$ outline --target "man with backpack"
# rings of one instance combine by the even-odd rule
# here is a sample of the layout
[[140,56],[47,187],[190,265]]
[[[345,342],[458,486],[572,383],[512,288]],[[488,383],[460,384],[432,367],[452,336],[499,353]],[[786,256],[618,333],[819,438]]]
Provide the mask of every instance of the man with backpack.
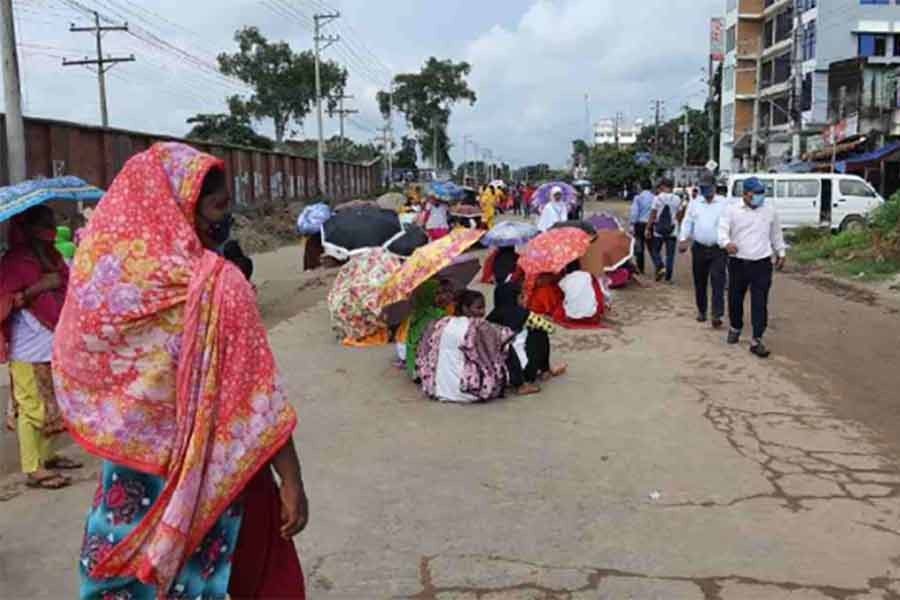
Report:
[[[670,178],[662,178],[658,185],[658,193],[653,203],[645,234],[647,239],[650,243],[651,256],[656,270],[656,281],[661,281],[664,277],[666,282],[671,283],[673,279],[675,255],[677,243],[677,225],[682,217],[682,201],[680,197],[672,193],[674,185]],[[665,260],[663,260],[662,252],[665,247]]]

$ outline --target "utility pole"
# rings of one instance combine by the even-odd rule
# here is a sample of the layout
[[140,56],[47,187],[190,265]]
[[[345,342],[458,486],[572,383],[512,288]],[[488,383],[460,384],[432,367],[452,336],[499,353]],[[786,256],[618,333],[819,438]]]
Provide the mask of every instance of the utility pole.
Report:
[[339,104],[338,108],[329,111],[329,116],[333,117],[336,113],[339,117],[340,127],[340,138],[342,143],[345,139],[345,126],[344,128],[345,117],[352,114],[356,114],[360,111],[353,109],[344,109],[344,100],[349,100],[355,97],[351,95],[344,95],[343,93],[338,97],[332,98],[333,100],[337,100]]
[[5,123],[7,146],[7,164],[8,178],[11,185],[24,181],[26,177],[26,156],[24,122],[22,111],[21,91],[17,53],[15,24],[13,16],[12,0],[0,0],[0,11],[3,23],[2,39],[3,63],[3,77],[5,97]]
[[464,135],[463,140],[463,184],[465,185],[466,181],[469,177],[470,170],[470,166],[468,163],[468,146],[472,138],[468,135]]
[[659,140],[661,120],[661,113],[664,106],[664,100],[657,99],[652,102],[655,108],[654,129],[654,155],[657,155],[659,151]]
[[64,59],[63,66],[95,66],[97,70],[100,102],[101,120],[103,127],[109,127],[105,73],[114,66],[119,63],[136,61],[133,54],[128,57],[103,57],[102,40],[103,33],[113,31],[128,31],[128,24],[113,26],[102,26],[100,22],[100,14],[94,10],[94,27],[82,27],[70,26],[70,32],[87,32],[95,34],[96,46],[96,59],[87,59],[71,61]]
[[792,78],[790,102],[789,108],[791,112],[791,117],[794,121],[794,131],[792,137],[792,161],[799,161],[801,153],[802,123],[803,71],[802,67],[806,33],[798,0],[793,0],[794,25],[793,42]]
[[716,136],[716,132],[714,114],[716,98],[714,82],[714,64],[712,54],[710,54],[708,61],[708,92],[706,109],[707,113],[708,143],[708,161],[717,162]]
[[684,105],[684,122],[681,128],[683,136],[683,166],[687,167],[688,163],[689,134],[690,130],[689,121],[689,105]]
[[317,152],[318,174],[318,185],[320,194],[326,194],[325,167],[324,154],[325,150],[323,128],[322,99],[320,67],[321,53],[331,45],[339,41],[340,37],[335,35],[327,36],[322,35],[322,28],[332,21],[341,17],[339,12],[321,13],[314,14],[314,43],[315,65],[315,83],[318,131],[318,148]]
[[584,97],[585,105],[585,115],[586,125],[587,139],[584,141],[590,146],[592,146],[592,138],[593,138],[591,125],[590,106],[590,97],[588,93],[585,93]]
[[836,169],[837,139],[837,125],[843,120],[846,105],[847,87],[841,85],[839,95],[839,105],[837,117],[835,123],[832,127],[831,137],[832,147],[831,172],[834,173]]
[[621,132],[621,124],[624,118],[623,113],[617,112],[614,118],[614,132],[615,146],[618,151],[621,146],[620,140]]

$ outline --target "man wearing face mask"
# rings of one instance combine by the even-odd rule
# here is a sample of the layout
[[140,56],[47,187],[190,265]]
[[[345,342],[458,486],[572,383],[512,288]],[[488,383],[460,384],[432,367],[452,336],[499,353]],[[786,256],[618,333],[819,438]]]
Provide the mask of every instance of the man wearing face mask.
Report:
[[711,283],[712,291],[712,325],[716,330],[721,327],[725,309],[725,286],[727,254],[718,244],[718,229],[721,216],[727,205],[726,199],[716,194],[715,179],[714,174],[706,172],[700,179],[700,195],[692,198],[687,208],[680,234],[679,251],[684,254],[690,247],[692,258],[692,265],[696,304],[698,311],[697,321],[702,323],[707,321],[709,300],[708,289]]
[[738,344],[743,327],[743,311],[744,299],[749,289],[751,297],[751,315],[753,334],[750,351],[763,359],[771,354],[762,341],[768,322],[768,297],[773,275],[773,253],[775,257],[774,266],[780,270],[784,267],[786,247],[778,217],[773,204],[766,199],[765,187],[757,177],[751,177],[743,182],[743,201],[726,207],[720,219],[718,230],[718,243],[729,255],[729,314],[731,325],[727,340],[729,344]]

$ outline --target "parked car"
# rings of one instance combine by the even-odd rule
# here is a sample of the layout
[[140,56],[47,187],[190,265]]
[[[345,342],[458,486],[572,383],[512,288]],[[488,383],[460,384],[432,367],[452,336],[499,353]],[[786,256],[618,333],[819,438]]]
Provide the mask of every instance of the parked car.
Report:
[[787,229],[803,227],[827,228],[842,231],[863,227],[873,211],[884,203],[884,199],[863,179],[855,175],[824,173],[803,174],[781,173],[765,173],[761,174],[737,174],[729,177],[728,188],[731,198],[741,198],[743,191],[743,181],[752,176],[756,177],[766,186],[766,196],[773,200],[783,228]]

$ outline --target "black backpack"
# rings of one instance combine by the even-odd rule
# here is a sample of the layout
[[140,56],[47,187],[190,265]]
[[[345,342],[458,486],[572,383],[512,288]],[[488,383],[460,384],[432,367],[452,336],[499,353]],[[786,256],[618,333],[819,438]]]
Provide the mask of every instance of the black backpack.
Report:
[[675,230],[675,225],[671,209],[669,205],[665,205],[656,220],[654,226],[656,234],[663,238],[671,237]]

